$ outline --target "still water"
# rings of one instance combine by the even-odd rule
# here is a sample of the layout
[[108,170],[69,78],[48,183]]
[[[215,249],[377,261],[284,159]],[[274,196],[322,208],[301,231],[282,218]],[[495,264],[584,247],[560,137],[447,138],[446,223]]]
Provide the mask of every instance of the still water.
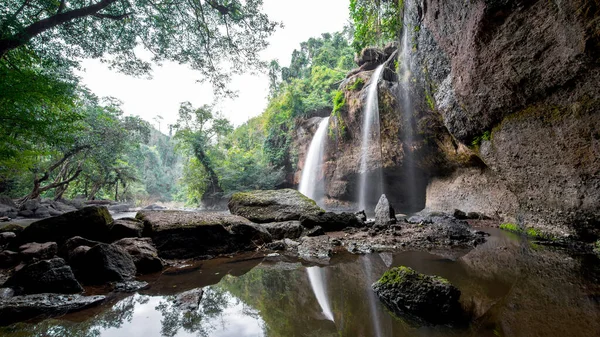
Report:
[[[600,264],[595,256],[571,256],[559,251],[536,245],[516,236],[491,230],[492,235],[486,243],[469,252],[413,252],[369,254],[360,256],[347,254],[337,255],[324,268],[319,268],[333,317],[324,313],[313,291],[307,271],[312,266],[293,260],[265,260],[246,255],[236,259],[216,259],[144,277],[152,287],[135,294],[119,294],[110,298],[104,305],[61,317],[42,321],[21,323],[0,329],[0,336],[216,336],[220,337],[259,336],[548,336],[600,336]],[[461,302],[476,317],[469,327],[427,326],[391,315],[370,291],[370,284],[390,266],[406,265],[424,273],[442,275],[462,290]],[[176,308],[173,303],[175,294],[198,287],[205,289],[198,311],[186,312]]]

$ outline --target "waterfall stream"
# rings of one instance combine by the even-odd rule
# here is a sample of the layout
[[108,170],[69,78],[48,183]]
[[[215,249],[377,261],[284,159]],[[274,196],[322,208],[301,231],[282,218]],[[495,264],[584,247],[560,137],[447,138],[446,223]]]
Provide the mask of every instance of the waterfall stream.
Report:
[[313,266],[306,268],[308,274],[311,287],[320,306],[326,318],[334,322],[334,317],[331,308],[329,299],[327,296],[325,285],[325,275],[320,267]]
[[322,120],[309,146],[298,190],[306,196],[316,201],[320,206],[324,195],[324,186],[321,178],[322,174],[322,160],[327,139],[327,133],[329,121],[329,117]]
[[[381,161],[380,140],[379,101],[378,100],[378,83],[384,68],[384,64],[378,66],[371,76],[368,89],[366,105],[363,114],[362,134],[360,172],[358,205],[360,210],[365,210],[368,206],[367,201],[368,197],[377,198],[383,193],[383,184],[381,172],[381,165],[376,165],[376,174],[375,178],[371,177],[370,181],[366,181],[369,174],[369,162],[374,160]],[[371,150],[372,142],[376,142],[377,151]]]

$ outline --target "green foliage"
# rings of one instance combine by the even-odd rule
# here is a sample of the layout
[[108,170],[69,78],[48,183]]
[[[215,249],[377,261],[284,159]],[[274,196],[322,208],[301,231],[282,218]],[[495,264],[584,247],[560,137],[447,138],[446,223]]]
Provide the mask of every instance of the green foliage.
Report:
[[[5,0],[0,3],[0,59],[8,52],[27,46],[45,58],[56,60],[70,59],[72,64],[83,58],[99,58],[121,72],[134,75],[149,75],[151,70],[151,62],[173,61],[187,64],[202,74],[201,79],[210,81],[218,92],[227,93],[226,85],[231,73],[240,73],[248,69],[262,68],[265,64],[259,59],[259,52],[268,45],[267,39],[279,25],[262,12],[262,1],[217,0],[203,1],[159,1],[137,0],[128,1],[112,0],[95,1],[81,0],[60,1],[36,0]],[[138,56],[134,49],[141,46],[150,51],[153,58],[149,61]],[[227,63],[226,67],[222,65],[223,61]]]
[[479,147],[483,141],[490,141],[492,137],[491,132],[492,131],[485,131],[482,135],[478,136],[477,136],[472,140],[471,145],[474,147]]
[[399,38],[402,25],[401,16],[404,5],[403,0],[376,1],[366,0],[350,0],[350,15],[354,25],[354,37],[352,45],[357,53],[367,46],[383,46],[385,43],[396,40]]
[[[348,87],[349,90],[360,90],[364,87],[365,83],[364,79],[357,77],[353,84]],[[334,106],[334,111],[335,109],[335,105]],[[335,104],[335,100],[334,103]]]
[[513,223],[505,223],[501,224],[499,228],[516,234],[525,235],[533,239],[542,240],[546,240],[553,241],[557,239],[554,235],[544,232],[532,227],[526,228],[522,228],[518,225]]
[[600,255],[600,240],[597,240],[594,244],[593,250],[596,254]]

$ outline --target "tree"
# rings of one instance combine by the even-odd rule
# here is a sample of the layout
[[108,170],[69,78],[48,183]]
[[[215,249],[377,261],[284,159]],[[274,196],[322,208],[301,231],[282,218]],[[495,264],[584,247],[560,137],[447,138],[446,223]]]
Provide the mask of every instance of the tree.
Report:
[[202,200],[205,202],[212,202],[221,197],[223,190],[219,183],[219,179],[215,169],[210,153],[220,138],[233,131],[233,128],[228,120],[218,115],[214,115],[212,111],[212,107],[205,105],[199,108],[194,108],[189,101],[181,104],[179,111],[179,118],[175,127],[177,130],[175,138],[181,141],[183,146],[188,149],[204,169],[207,176],[206,190],[204,192]]
[[217,92],[231,94],[225,87],[230,75],[266,65],[259,58],[258,53],[268,45],[267,39],[279,25],[262,13],[262,0],[188,0],[180,1],[146,0],[5,0],[0,3],[0,59],[5,58],[12,51],[27,47],[44,58],[59,60],[64,63],[64,59],[99,58],[125,74],[148,75],[151,69],[150,62],[141,58],[136,52],[136,47],[141,46],[152,54],[151,61],[158,63],[168,60],[188,64],[194,69],[199,70],[203,77],[200,81],[209,80]]
[[404,0],[350,0],[350,15],[354,24],[353,40],[352,45],[357,53],[367,46],[382,46],[384,43],[395,40],[399,37],[402,26],[402,20],[401,16],[404,5]]

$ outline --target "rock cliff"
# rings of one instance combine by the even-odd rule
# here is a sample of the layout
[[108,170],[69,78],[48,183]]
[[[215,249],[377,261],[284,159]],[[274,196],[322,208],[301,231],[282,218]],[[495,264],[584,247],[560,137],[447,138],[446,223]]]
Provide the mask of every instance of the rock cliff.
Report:
[[[401,212],[419,209],[479,211],[488,215],[533,226],[556,235],[573,235],[581,239],[591,239],[600,235],[600,101],[600,7],[595,0],[558,1],[526,0],[522,1],[494,0],[458,1],[425,0],[421,1],[405,1],[404,27],[408,30],[410,77],[410,95],[413,105],[412,120],[406,120],[398,93],[399,83],[396,75],[395,46],[391,45],[380,51],[367,50],[358,59],[359,68],[351,72],[341,85],[343,104],[332,112],[330,139],[325,167],[325,179],[328,198],[354,202],[359,172],[361,123],[367,84],[376,65],[387,61],[387,68],[379,85],[379,96],[381,127],[381,147],[376,146],[369,151],[381,151],[381,163],[369,163],[369,172],[381,167],[385,184],[384,193]],[[409,166],[414,167],[415,177],[409,181],[406,173]],[[406,137],[410,129],[413,137]]]

